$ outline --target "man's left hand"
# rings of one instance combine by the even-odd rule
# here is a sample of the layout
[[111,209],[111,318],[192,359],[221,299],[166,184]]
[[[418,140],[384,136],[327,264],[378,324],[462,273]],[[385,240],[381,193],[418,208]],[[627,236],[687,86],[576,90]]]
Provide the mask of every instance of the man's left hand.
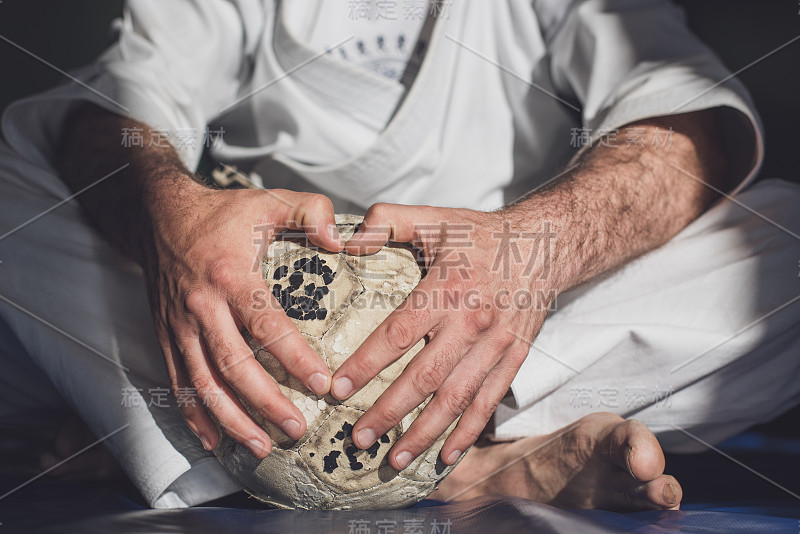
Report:
[[555,296],[550,267],[550,249],[555,239],[548,222],[524,220],[515,225],[513,208],[489,213],[460,209],[378,204],[371,206],[360,229],[346,244],[346,251],[355,254],[375,253],[389,241],[411,243],[423,253],[427,272],[410,296],[374,331],[334,374],[332,393],[340,400],[352,395],[426,336],[429,341],[394,382],[359,420],[352,431],[355,444],[364,450],[432,395],[431,401],[393,448],[389,460],[393,468],[401,470],[428,448],[460,417],[460,421],[441,449],[441,459],[448,465],[454,464],[465,450],[475,442],[508,389],[525,358]]

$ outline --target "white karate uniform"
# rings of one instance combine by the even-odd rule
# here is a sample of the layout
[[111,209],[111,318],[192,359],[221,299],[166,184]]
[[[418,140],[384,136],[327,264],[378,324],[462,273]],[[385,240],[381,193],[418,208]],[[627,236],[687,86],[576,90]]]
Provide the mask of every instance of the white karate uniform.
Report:
[[[417,76],[402,82],[320,49],[326,42],[352,48],[353,22],[343,23],[337,40],[335,20],[325,20],[326,37],[315,39],[307,21],[316,3],[299,1],[283,11],[271,0],[131,2],[116,27],[118,41],[94,64],[73,74],[94,90],[72,83],[16,103],[3,115],[0,159],[0,320],[0,409],[1,423],[25,424],[19,413],[56,409],[62,397],[100,437],[118,431],[105,442],[152,507],[177,507],[197,504],[238,490],[238,485],[188,431],[175,404],[161,409],[152,389],[169,387],[166,371],[153,331],[141,270],[114,251],[88,223],[77,201],[67,202],[23,227],[18,227],[72,195],[52,166],[64,116],[82,99],[183,137],[178,150],[189,169],[199,164],[206,128],[225,131],[212,156],[257,173],[265,186],[326,193],[340,212],[359,212],[378,201],[492,210],[555,176],[578,148],[570,142],[575,128],[586,128],[594,141],[607,132],[642,118],[720,107],[726,108],[724,141],[741,183],[736,202],[719,202],[673,240],[614,273],[562,295],[513,384],[513,397],[498,409],[496,435],[501,438],[549,433],[592,411],[605,410],[644,420],[671,450],[696,450],[700,446],[680,428],[714,443],[787,408],[798,400],[798,335],[800,282],[797,274],[800,187],[772,180],[743,191],[763,157],[760,124],[745,91],[709,50],[686,30],[680,10],[663,0],[504,1],[455,3],[435,20]],[[121,397],[139,387],[145,406],[129,407]]]

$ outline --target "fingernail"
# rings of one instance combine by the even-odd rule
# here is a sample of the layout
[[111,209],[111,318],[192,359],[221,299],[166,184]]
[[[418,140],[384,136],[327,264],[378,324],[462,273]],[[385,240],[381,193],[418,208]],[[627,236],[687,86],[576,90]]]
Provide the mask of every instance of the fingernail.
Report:
[[401,470],[406,468],[410,464],[413,459],[413,455],[407,451],[402,451],[396,455],[396,461],[399,466]]
[[192,432],[200,440],[202,445],[204,449],[208,451],[212,450],[210,442],[198,429],[192,421],[186,420],[187,425]]
[[266,447],[264,442],[256,439],[252,439],[247,442],[248,446],[256,457],[261,457]]
[[297,439],[302,438],[301,431],[301,424],[297,420],[293,419],[288,419],[281,424],[281,428],[285,434],[292,438]]
[[667,504],[672,505],[676,503],[677,497],[677,492],[674,486],[671,483],[664,486],[662,490],[662,496],[664,500]]
[[365,449],[373,445],[377,439],[375,431],[371,429],[367,428],[359,431],[357,435],[359,443],[362,446],[359,448]]
[[319,372],[314,372],[309,379],[309,385],[311,390],[315,393],[319,395],[323,395],[327,393],[329,386],[328,382],[329,378],[325,375]]
[[458,460],[462,453],[462,451],[460,450],[456,450],[452,452],[451,452],[446,461],[447,465],[452,465]]
[[333,383],[333,392],[334,396],[340,399],[345,398],[349,396],[353,388],[352,383],[350,379],[345,377],[341,377],[336,379]]

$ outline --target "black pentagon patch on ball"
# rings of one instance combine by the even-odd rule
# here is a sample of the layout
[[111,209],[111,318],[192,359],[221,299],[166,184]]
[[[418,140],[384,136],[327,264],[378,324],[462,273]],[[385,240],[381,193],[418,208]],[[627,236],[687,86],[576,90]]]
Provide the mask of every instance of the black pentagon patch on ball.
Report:
[[[327,316],[328,310],[320,305],[321,300],[329,293],[329,286],[334,280],[336,274],[318,254],[308,258],[304,257],[297,260],[291,266],[285,265],[277,267],[272,277],[276,282],[272,288],[272,294],[276,298],[290,318],[300,320],[324,320]],[[309,281],[310,275],[322,278],[323,284],[318,286],[314,281]]]
[[[353,426],[350,422],[344,422],[340,430],[330,440],[331,444],[335,445],[337,441],[346,442],[341,444],[346,445],[344,450],[345,458],[348,460],[350,471],[356,471],[363,469],[364,465],[358,458],[359,449],[352,443],[351,438]],[[323,459],[323,471],[329,474],[340,467],[338,459],[341,455],[341,450],[332,449]],[[390,438],[387,434],[383,434],[378,440],[365,451],[371,459],[375,459],[381,446],[390,442]]]
[[334,450],[324,457],[323,461],[324,463],[324,472],[328,473],[332,473],[338,467],[338,463],[337,458],[341,455],[341,451]]

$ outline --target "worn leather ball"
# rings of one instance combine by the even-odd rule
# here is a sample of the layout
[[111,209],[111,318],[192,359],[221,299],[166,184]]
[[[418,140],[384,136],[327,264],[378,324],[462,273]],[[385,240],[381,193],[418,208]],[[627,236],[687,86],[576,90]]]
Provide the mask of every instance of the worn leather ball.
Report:
[[[283,508],[326,509],[383,509],[409,506],[426,497],[452,468],[444,465],[439,458],[440,449],[455,424],[428,450],[399,473],[389,465],[387,453],[420,413],[426,401],[364,451],[353,445],[351,430],[358,419],[399,375],[424,345],[424,339],[352,397],[341,402],[328,395],[318,397],[287,372],[278,361],[245,333],[255,357],[279,385],[280,389],[304,414],[308,432],[299,440],[292,440],[244,403],[250,414],[273,438],[273,449],[265,459],[259,460],[223,432],[221,442],[215,450],[217,457],[250,494],[261,500]],[[305,338],[334,372],[393,310],[404,301],[423,275],[412,247],[391,243],[373,255],[356,256],[319,250],[298,239],[277,239],[269,248],[262,264],[262,272],[273,294]],[[345,240],[352,235],[361,219],[355,216],[337,215],[337,227]]]

